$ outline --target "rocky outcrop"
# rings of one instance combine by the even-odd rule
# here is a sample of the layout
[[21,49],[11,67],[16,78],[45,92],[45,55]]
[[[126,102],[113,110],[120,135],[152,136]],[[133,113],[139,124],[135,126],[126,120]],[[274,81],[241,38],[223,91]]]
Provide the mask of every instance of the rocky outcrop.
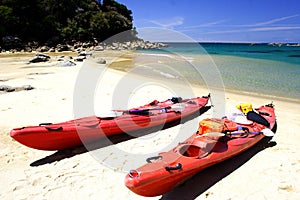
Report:
[[[29,60],[29,63],[33,63],[44,62],[50,61],[50,56],[43,53],[52,52],[59,52],[68,51],[77,52],[78,56],[74,58],[70,57],[66,57],[62,56],[57,58],[57,61],[61,61],[65,62],[60,66],[67,67],[74,66],[77,64],[74,62],[82,62],[88,57],[92,56],[94,51],[113,50],[118,50],[116,51],[125,50],[136,50],[153,49],[157,49],[168,46],[162,43],[155,43],[147,41],[141,40],[135,40],[137,41],[125,42],[113,42],[108,44],[104,43],[82,42],[74,42],[72,45],[68,44],[59,44],[54,47],[50,47],[46,46],[37,47],[36,43],[32,43],[32,46],[26,48],[22,50],[30,52],[34,50],[42,53],[37,53],[34,57]],[[106,64],[105,60],[101,58],[97,58],[96,63],[101,64]]]
[[2,44],[3,49],[8,49],[21,50],[23,48],[23,44],[21,39],[17,37],[11,36],[6,36],[2,38]]
[[164,47],[168,46],[167,45],[162,43],[155,43],[147,41],[141,40],[135,40],[137,41],[127,42],[114,42],[110,44],[105,44],[103,45],[103,49],[116,50],[134,50],[151,49],[158,49]]
[[[52,43],[46,43],[48,44],[52,44],[51,46],[44,45],[40,47],[37,42],[31,42],[26,44],[22,44],[22,41],[16,37],[8,36],[2,38],[2,47],[0,47],[1,52],[9,50],[11,53],[19,51],[24,52],[30,52],[34,51],[43,53],[50,52],[59,52],[68,51],[77,52],[80,54],[90,54],[94,51],[113,50],[134,50],[153,49],[157,49],[168,46],[166,44],[154,42],[145,41],[140,39],[134,41],[122,42],[112,42],[108,43],[102,42],[100,43],[96,41],[92,42],[86,42],[72,41],[71,43],[63,44],[58,44],[54,46]],[[78,55],[81,56],[83,55]]]

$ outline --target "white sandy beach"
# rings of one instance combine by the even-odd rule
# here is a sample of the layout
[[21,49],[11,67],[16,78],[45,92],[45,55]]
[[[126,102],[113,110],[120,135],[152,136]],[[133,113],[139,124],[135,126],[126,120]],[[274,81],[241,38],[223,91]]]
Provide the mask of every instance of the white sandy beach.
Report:
[[[100,163],[94,158],[95,154],[85,152],[80,148],[70,151],[56,152],[35,150],[22,145],[12,139],[9,135],[10,130],[14,128],[38,124],[44,122],[60,122],[73,119],[74,87],[78,73],[83,64],[78,62],[76,67],[59,67],[60,63],[54,60],[44,63],[26,64],[33,54],[17,55],[12,54],[8,55],[0,54],[0,84],[15,87],[30,85],[36,89],[25,91],[20,91],[0,94],[0,199],[125,199],[232,199],[236,200],[245,199],[299,199],[300,193],[300,134],[297,133],[300,128],[300,101],[288,101],[277,98],[248,95],[230,92],[226,92],[226,106],[233,106],[241,102],[252,102],[254,107],[273,102],[276,109],[278,129],[276,135],[272,139],[274,146],[255,152],[247,160],[238,167],[234,166],[238,159],[218,166],[207,172],[211,177],[207,177],[203,174],[197,175],[185,184],[162,196],[147,198],[134,194],[124,186],[124,181],[126,166],[115,166],[111,167]],[[193,130],[181,125],[158,132],[148,137],[129,140],[103,149],[117,148],[138,153],[147,153],[162,148],[170,143],[174,136],[173,132],[186,131],[187,137],[197,130],[195,126]],[[123,72],[110,69],[106,71],[101,83],[103,91],[100,92],[101,98],[96,101],[103,104],[94,106],[99,110],[111,108],[111,99],[113,95],[114,82],[125,76]],[[165,88],[148,85],[132,93],[130,105],[134,106],[146,104],[155,98],[161,101],[173,94]],[[110,63],[119,54],[115,52],[105,51],[100,55]],[[195,119],[196,123],[202,119],[212,116],[212,109],[203,115]],[[209,91],[201,89],[199,96],[206,95]],[[34,163],[43,163],[36,166],[30,166]],[[99,68],[106,69],[104,65],[98,65]],[[140,80],[143,78],[136,76],[132,77]],[[37,162],[43,160],[49,163]],[[209,183],[202,181],[210,179]],[[215,109],[222,105],[215,105]],[[127,109],[122,107],[113,109]],[[116,160],[118,155],[113,155]],[[232,171],[231,173],[223,171]]]

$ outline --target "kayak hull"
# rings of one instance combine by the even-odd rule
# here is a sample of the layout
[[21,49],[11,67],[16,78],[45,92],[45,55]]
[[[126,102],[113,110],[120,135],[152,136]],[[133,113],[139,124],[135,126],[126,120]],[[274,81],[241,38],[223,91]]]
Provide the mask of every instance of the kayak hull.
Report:
[[[153,127],[162,127],[166,124],[174,122],[195,114],[205,107],[209,101],[209,97],[198,97],[196,98],[187,99],[180,102],[175,103],[169,100],[167,100],[160,102],[152,103],[132,109],[124,111],[122,115],[115,117],[103,117],[91,116],[60,123],[50,124],[52,123],[45,123],[38,126],[31,126],[11,129],[10,136],[22,144],[34,149],[45,150],[60,150],[94,142],[105,137],[108,137],[124,133],[147,129]],[[179,111],[172,108],[173,105],[179,105],[183,108]]]
[[[249,134],[241,136],[224,136],[217,139],[215,138],[200,135],[199,133],[195,133],[185,141],[179,144],[174,148],[167,152],[160,153],[153,161],[149,162],[135,170],[131,170],[125,177],[125,185],[132,191],[137,194],[148,197],[161,195],[166,193],[200,171],[206,168],[221,162],[237,155],[245,151],[260,141],[265,136],[262,134]],[[264,113],[263,117],[270,123],[270,128],[274,128],[276,125],[274,108],[270,106],[261,106],[258,110],[258,112]],[[247,128],[251,132],[256,133],[262,131],[266,126],[254,122],[251,124],[243,124],[243,128]],[[231,120],[225,119],[225,124],[235,125],[234,124]],[[235,124],[239,126],[242,124]]]

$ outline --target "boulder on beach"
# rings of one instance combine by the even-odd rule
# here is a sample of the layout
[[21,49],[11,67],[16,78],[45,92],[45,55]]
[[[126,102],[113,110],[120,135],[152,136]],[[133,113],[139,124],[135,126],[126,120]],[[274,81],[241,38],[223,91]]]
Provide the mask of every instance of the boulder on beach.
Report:
[[22,90],[30,90],[34,89],[34,87],[30,85],[25,85],[21,87],[24,89]]
[[82,51],[78,53],[78,56],[91,56],[92,54],[92,52]]
[[106,60],[102,58],[93,58],[94,61],[98,64],[106,64]]
[[7,93],[11,92],[15,92],[25,90],[30,90],[34,89],[34,87],[30,85],[24,85],[20,87],[14,87],[6,85],[1,85],[0,87],[0,91],[5,92],[3,93],[7,92]]
[[1,85],[0,87],[0,91],[8,92],[12,92],[15,91],[15,88],[12,87],[7,85]]
[[59,52],[65,51],[69,51],[70,49],[68,45],[63,44],[59,44],[56,46],[56,50]]
[[42,52],[46,52],[50,50],[50,47],[46,46],[43,46],[39,48],[38,47],[37,51]]
[[76,63],[70,60],[66,60],[63,64],[60,65],[60,67],[69,67],[76,66]]
[[73,59],[75,60],[73,61],[78,62],[82,62],[87,58],[84,56],[79,56]]
[[94,51],[103,51],[104,49],[104,47],[100,45],[94,47]]
[[50,60],[50,56],[45,54],[36,54],[34,58],[33,56],[33,58],[29,60],[29,63],[35,63],[42,62],[46,62]]

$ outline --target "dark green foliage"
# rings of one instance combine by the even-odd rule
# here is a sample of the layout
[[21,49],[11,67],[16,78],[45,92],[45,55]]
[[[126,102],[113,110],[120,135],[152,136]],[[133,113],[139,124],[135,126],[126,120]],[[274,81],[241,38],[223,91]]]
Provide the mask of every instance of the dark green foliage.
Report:
[[[17,0],[0,0],[0,38],[7,36],[14,36],[18,37],[25,42],[36,41],[40,43],[44,43],[51,39],[56,38],[60,41],[69,41],[74,40],[87,41],[96,38],[100,41],[121,32],[133,29],[132,22],[132,12],[126,8],[126,6],[113,0],[105,0],[101,1],[97,0],[30,0],[23,1]],[[135,38],[136,34],[135,30],[130,32],[133,34],[129,37]]]

